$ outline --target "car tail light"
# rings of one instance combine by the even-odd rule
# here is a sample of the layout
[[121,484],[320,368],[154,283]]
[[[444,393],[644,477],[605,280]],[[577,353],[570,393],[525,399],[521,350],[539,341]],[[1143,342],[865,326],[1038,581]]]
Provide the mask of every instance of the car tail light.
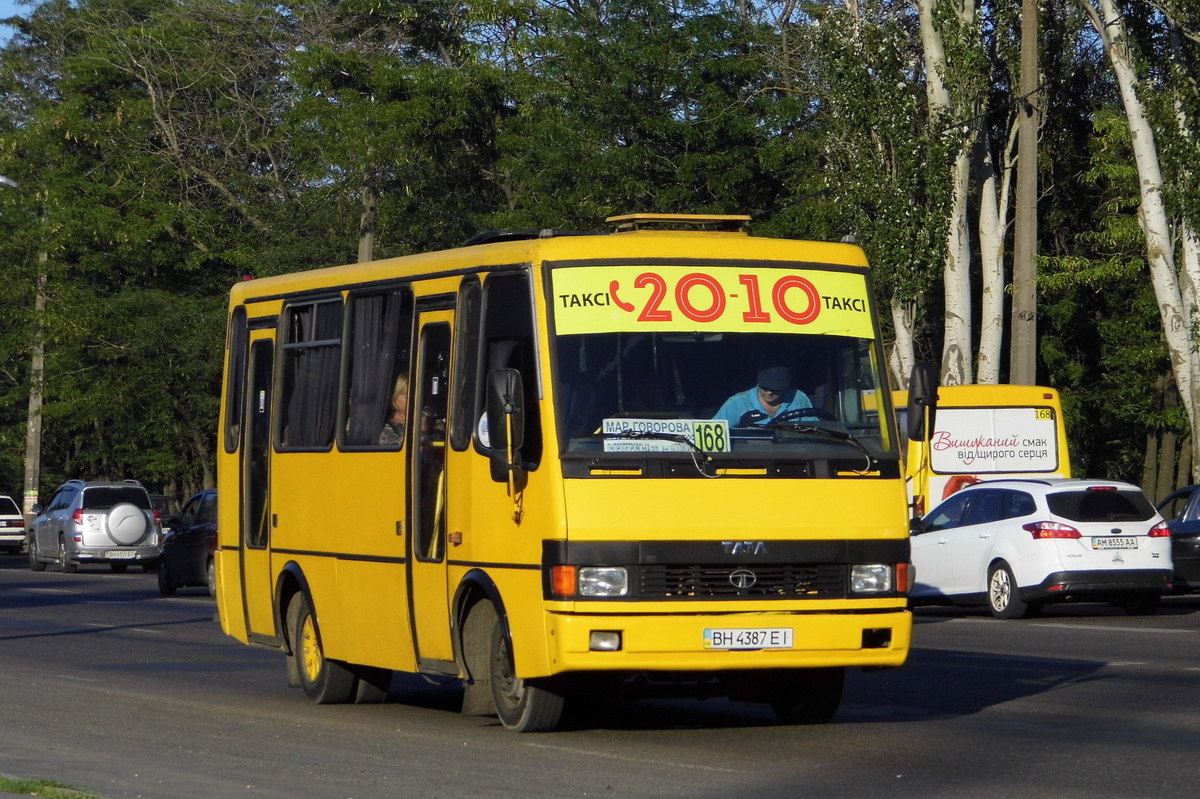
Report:
[[73,512],[72,519],[75,525],[82,525],[83,521],[83,514],[81,509],[78,509]]
[[1148,533],[1149,538],[1170,537],[1170,530],[1166,520],[1153,526]]
[[1116,491],[1118,490],[1116,486],[1091,486],[1086,489],[1086,491]]
[[1034,539],[1081,539],[1081,533],[1075,528],[1061,523],[1049,521],[1043,521],[1024,524],[1023,529],[1029,531]]
[[161,522],[161,515],[159,509],[152,509],[153,521],[157,524]]

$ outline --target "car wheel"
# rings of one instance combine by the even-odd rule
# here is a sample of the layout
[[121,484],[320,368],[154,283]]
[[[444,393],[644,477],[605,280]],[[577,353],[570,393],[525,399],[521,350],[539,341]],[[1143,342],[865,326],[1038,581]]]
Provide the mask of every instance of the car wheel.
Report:
[[294,656],[297,660],[300,686],[311,700],[319,704],[335,704],[347,702],[353,695],[355,688],[355,675],[345,664],[325,657],[316,624],[315,618],[308,600],[302,593],[297,593],[289,606],[288,619],[293,622],[291,644]]
[[207,561],[206,574],[206,579],[208,591],[210,597],[216,597],[216,584],[215,563],[214,558],[209,557]]
[[786,724],[822,724],[830,722],[836,714],[843,695],[845,668],[836,667],[790,670],[779,676],[771,690],[770,703],[779,721]]
[[29,561],[30,569],[35,572],[40,572],[46,570],[46,564],[42,561],[36,545],[36,540],[31,537],[29,544]]
[[556,688],[554,682],[527,680],[516,676],[510,641],[503,620],[496,614],[491,636],[490,657],[490,685],[497,714],[504,727],[517,732],[537,732],[553,730],[558,724],[563,714],[565,700],[561,686]]
[[175,594],[176,588],[170,575],[169,570],[165,563],[160,563],[158,570],[158,585],[161,595],[166,596],[171,596]]
[[987,599],[990,612],[997,619],[1013,619],[1024,618],[1029,612],[1029,606],[1020,598],[1016,581],[1010,568],[1007,563],[1000,561],[989,568],[987,590]]
[[60,571],[65,574],[75,573],[77,569],[77,564],[70,561],[65,537],[60,536],[59,543],[59,555]]
[[1160,594],[1143,592],[1122,598],[1119,602],[1120,606],[1125,610],[1127,614],[1139,616],[1156,614],[1160,607],[1162,598]]

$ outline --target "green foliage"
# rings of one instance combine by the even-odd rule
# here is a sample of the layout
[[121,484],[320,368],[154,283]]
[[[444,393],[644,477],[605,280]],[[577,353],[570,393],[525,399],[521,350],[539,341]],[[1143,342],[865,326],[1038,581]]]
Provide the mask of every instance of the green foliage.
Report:
[[1161,334],[1157,303],[1147,275],[1144,240],[1137,222],[1138,192],[1125,119],[1110,109],[1096,115],[1091,158],[1084,182],[1095,191],[1093,228],[1076,234],[1072,255],[1040,259],[1039,282],[1044,322],[1040,349],[1053,383],[1063,391],[1074,459],[1079,473],[1141,482],[1142,445],[1148,432],[1171,429],[1183,435],[1190,429],[1181,408],[1166,409],[1157,404],[1155,384],[1171,368]]
[[[951,1],[937,4],[954,113],[931,115],[914,6],[910,0],[811,0],[750,3],[730,0],[298,0],[50,0],[40,3],[0,56],[0,171],[21,186],[0,192],[0,491],[20,485],[32,340],[40,328],[46,340],[43,487],[65,477],[138,477],[156,489],[183,493],[211,479],[226,293],[241,276],[275,274],[355,260],[364,206],[374,207],[376,257],[452,246],[485,228],[597,229],[605,216],[632,211],[751,212],[759,234],[859,240],[874,265],[878,296],[917,304],[921,354],[937,352],[950,164],[966,137],[979,136],[998,157],[1012,112],[1020,23],[1014,3],[976,0],[973,20],[961,23]],[[1077,3],[1050,0],[1042,8],[1041,243],[1042,354],[1048,380],[1062,388],[1080,472],[1135,477],[1146,430],[1185,429],[1179,412],[1152,407],[1153,380],[1166,369],[1137,217],[1136,181],[1116,93]],[[1198,49],[1158,11],[1183,8],[1174,0],[1128,0],[1126,7],[1168,178],[1167,202],[1176,218],[1200,221]],[[34,315],[34,287],[46,278],[46,311]]]

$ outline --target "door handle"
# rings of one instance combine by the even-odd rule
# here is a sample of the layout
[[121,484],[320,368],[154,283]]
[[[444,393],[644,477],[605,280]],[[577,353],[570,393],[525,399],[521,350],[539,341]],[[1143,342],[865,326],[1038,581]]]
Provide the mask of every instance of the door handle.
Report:
[[991,535],[990,533],[980,533],[979,536],[980,539],[988,539],[992,536]]
[[949,543],[948,539],[943,537],[938,540],[938,544],[940,545],[944,545]]

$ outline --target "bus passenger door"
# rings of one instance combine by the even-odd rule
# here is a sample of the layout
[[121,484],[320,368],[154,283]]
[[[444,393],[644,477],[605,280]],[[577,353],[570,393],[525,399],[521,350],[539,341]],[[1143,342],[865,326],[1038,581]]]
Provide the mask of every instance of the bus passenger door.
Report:
[[247,432],[241,464],[241,577],[247,628],[251,636],[258,639],[276,636],[273,608],[273,591],[269,551],[271,525],[270,470],[272,399],[274,342],[272,338],[259,338],[251,342],[248,365],[248,389],[244,428]]
[[450,633],[446,559],[446,460],[453,311],[448,309],[420,312],[415,387],[408,417],[414,428],[409,492],[410,518],[410,604],[415,645],[419,663],[427,670],[443,670],[454,661]]

